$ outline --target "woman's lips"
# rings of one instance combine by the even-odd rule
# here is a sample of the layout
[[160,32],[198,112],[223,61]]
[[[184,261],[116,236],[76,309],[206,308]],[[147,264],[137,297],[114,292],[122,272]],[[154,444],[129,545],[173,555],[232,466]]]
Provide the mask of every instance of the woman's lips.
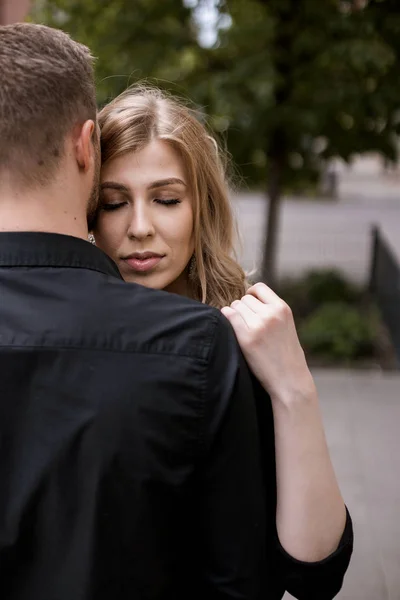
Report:
[[162,260],[163,256],[157,255],[144,255],[143,257],[135,256],[128,257],[122,260],[133,270],[137,272],[146,272],[151,270]]

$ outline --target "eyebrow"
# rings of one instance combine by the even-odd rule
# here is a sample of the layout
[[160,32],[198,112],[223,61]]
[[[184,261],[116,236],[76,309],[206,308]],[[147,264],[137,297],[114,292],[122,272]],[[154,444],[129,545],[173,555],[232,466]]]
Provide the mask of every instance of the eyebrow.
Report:
[[[148,187],[149,190],[151,190],[176,184],[182,185],[186,187],[186,185],[184,181],[178,178],[169,178],[155,181],[151,183]],[[110,181],[106,181],[101,184],[101,189],[112,189],[126,193],[131,193],[128,187],[122,184],[116,182]]]
[[178,178],[169,178],[152,182],[148,187],[149,190],[176,184],[182,185],[186,187],[186,185],[184,181]]
[[115,182],[109,181],[105,181],[107,182],[103,182],[100,186],[102,190],[107,188],[108,189],[113,189],[127,193],[129,193],[129,189],[125,186],[121,184]]
[[[181,179],[177,177],[170,177],[167,179],[159,179],[158,181],[154,181],[148,186],[147,190],[153,190],[170,185],[182,185],[186,187],[186,183]],[[102,190],[108,189],[111,190],[116,190],[120,192],[124,192],[126,194],[130,194],[130,189],[121,183],[117,183],[116,181],[104,181],[99,188]]]

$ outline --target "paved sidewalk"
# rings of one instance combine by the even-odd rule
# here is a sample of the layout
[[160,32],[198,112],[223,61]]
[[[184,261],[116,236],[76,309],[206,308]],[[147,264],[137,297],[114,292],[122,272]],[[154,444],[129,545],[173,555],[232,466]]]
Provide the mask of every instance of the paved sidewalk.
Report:
[[[341,488],[353,518],[355,530],[355,548],[352,562],[345,580],[344,586],[337,600],[400,600],[400,375],[368,371],[364,372],[327,370],[313,370],[319,391],[328,441]],[[286,595],[285,600],[292,596]]]
[[[364,283],[368,280],[371,256],[371,225],[379,224],[395,252],[400,258],[400,202],[396,205],[365,204],[284,198],[282,205],[278,252],[278,272],[280,276],[300,276],[304,272],[312,268],[338,268],[354,281]],[[243,244],[241,262],[246,270],[252,270],[258,266],[262,255],[265,226],[267,200],[260,194],[241,194],[233,199]]]
[[[369,275],[371,248],[371,225],[379,224],[400,261],[400,173],[382,175],[382,170],[376,159],[363,159],[350,168],[339,164],[339,200],[296,199],[288,197],[283,200],[280,224],[278,256],[278,275],[300,276],[303,272],[312,268],[336,267],[343,271],[348,277],[357,282],[365,283]],[[246,270],[252,270],[258,267],[262,252],[265,228],[267,200],[262,193],[240,193],[233,198],[243,243],[242,263]]]

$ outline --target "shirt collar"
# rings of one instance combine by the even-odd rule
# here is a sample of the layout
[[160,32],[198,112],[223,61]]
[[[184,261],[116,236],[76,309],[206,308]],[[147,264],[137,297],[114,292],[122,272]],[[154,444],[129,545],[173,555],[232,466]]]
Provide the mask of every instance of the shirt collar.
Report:
[[116,265],[107,255],[90,243],[82,239],[66,235],[52,233],[32,232],[0,232],[0,267],[58,267],[90,269],[121,278],[120,273]]

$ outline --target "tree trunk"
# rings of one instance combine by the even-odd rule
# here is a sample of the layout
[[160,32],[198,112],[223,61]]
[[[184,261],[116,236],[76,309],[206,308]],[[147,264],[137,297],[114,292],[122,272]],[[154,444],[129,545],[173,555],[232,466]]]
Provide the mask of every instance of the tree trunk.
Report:
[[[285,124],[285,120],[277,119],[275,125],[267,134],[266,145],[265,149],[269,167],[267,192],[269,201],[264,250],[261,271],[261,280],[274,290],[277,283],[277,264],[280,206],[283,180],[286,175],[288,160],[288,154],[291,144],[288,139],[289,132]],[[296,15],[301,9],[302,3],[297,0],[291,0],[284,2],[275,1],[271,7],[271,0],[260,0],[261,4],[271,9],[278,25],[275,29],[273,42],[270,51],[274,57],[274,65],[276,74],[275,85],[275,106],[280,109],[284,108],[291,96],[293,88],[292,59],[293,36],[291,24],[296,21]]]
[[269,202],[268,207],[266,226],[265,244],[261,269],[261,280],[273,289],[276,287],[277,279],[277,264],[278,246],[280,207],[280,203],[282,192],[282,163],[278,160],[271,160],[270,164],[268,185],[267,194]]

